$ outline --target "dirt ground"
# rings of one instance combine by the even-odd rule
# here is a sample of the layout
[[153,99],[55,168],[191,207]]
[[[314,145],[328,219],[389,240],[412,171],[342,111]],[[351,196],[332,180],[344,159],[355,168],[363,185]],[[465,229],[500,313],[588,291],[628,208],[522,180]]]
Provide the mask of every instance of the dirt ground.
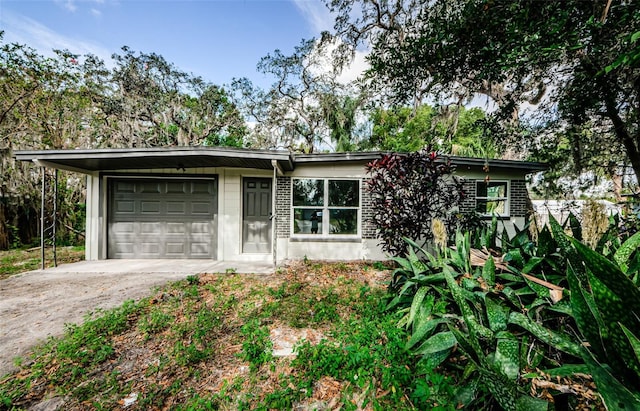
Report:
[[0,281],[0,376],[16,370],[14,363],[15,357],[21,357],[27,362],[29,352],[34,346],[52,336],[62,335],[65,323],[80,323],[86,314],[98,308],[107,309],[115,307],[130,299],[138,299],[149,295],[153,288],[185,278],[190,274],[201,272],[213,272],[208,270],[196,270],[196,266],[188,273],[183,270],[171,271],[163,261],[164,267],[156,272],[151,272],[132,266],[130,271],[110,269],[104,272],[63,270],[67,266],[87,264],[87,262],[61,266],[56,269],[30,272],[16,275]]

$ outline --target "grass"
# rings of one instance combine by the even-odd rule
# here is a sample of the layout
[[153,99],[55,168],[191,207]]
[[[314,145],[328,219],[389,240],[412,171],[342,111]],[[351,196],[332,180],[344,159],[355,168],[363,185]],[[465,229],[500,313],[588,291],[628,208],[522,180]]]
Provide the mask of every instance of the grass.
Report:
[[[40,248],[34,248],[30,249],[16,249],[5,251],[0,251],[0,280],[19,273],[39,269],[41,268],[41,252]],[[73,247],[57,247],[57,258],[58,264],[70,263],[84,260],[84,246],[75,246]],[[46,267],[48,268],[53,266],[53,250],[48,248],[45,253]]]
[[[210,274],[197,276],[169,285],[143,300],[127,302],[117,309],[93,313],[80,325],[70,325],[63,337],[50,340],[36,349],[33,356],[19,371],[0,380],[0,409],[27,409],[53,397],[65,402],[62,407],[67,410],[114,409],[131,402],[128,410],[161,409],[193,410],[198,409],[246,410],[289,409],[454,409],[452,382],[415,359],[404,349],[408,336],[404,330],[397,327],[398,314],[386,312],[386,284],[390,270],[380,271],[371,266],[354,263],[325,264],[293,264],[270,276],[254,276],[230,274]],[[273,336],[278,332],[290,339],[298,338],[295,357],[276,357],[272,351],[281,341]]]

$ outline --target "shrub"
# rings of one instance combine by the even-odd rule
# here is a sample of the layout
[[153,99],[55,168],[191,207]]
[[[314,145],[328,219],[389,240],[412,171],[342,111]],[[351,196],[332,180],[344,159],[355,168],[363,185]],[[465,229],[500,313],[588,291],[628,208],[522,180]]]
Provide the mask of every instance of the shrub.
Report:
[[421,151],[407,154],[387,154],[367,164],[367,173],[371,176],[366,185],[372,197],[371,204],[373,211],[372,221],[376,225],[378,237],[384,250],[394,255],[402,255],[408,250],[404,237],[423,243],[432,239],[432,220],[436,218],[443,221],[449,228],[454,228],[456,221],[455,212],[463,197],[462,183],[453,175],[455,168],[448,159],[442,159],[434,152]]

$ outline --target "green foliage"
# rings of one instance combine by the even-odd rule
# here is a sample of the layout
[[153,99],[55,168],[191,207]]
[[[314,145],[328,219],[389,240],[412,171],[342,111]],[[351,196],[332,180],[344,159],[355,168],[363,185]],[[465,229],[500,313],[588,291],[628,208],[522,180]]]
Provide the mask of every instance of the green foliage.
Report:
[[[424,252],[423,260],[413,250],[418,246],[413,241],[407,257],[395,259],[399,265],[389,289],[396,295],[389,306],[404,314],[399,324],[411,333],[407,346],[414,355],[444,367],[463,366],[466,387],[476,387],[465,404],[484,401],[483,388],[504,409],[547,409],[545,402],[528,396],[530,378],[540,375],[532,370],[548,370],[548,375],[561,375],[567,378],[586,371],[591,374],[608,409],[636,409],[640,404],[640,341],[638,320],[640,292],[636,284],[637,269],[630,270],[636,258],[638,238],[634,235],[621,244],[618,238],[618,220],[614,219],[593,250],[579,241],[582,229],[577,219],[570,217],[563,226],[551,217],[549,226],[537,231],[534,242],[529,227],[518,229],[513,237],[501,236],[502,261],[508,264],[508,272],[498,271],[493,257],[489,256],[481,269],[470,266],[470,236],[457,234],[455,249],[436,250],[435,257]],[[496,244],[497,230],[490,225],[473,237],[481,245]],[[455,356],[458,350],[465,354],[466,365]],[[575,397],[570,403],[577,404]]]
[[273,296],[275,300],[266,304],[262,310],[261,317],[272,317],[280,319],[295,328],[303,328],[309,326],[332,322],[338,319],[338,304],[344,303],[333,289],[325,289],[318,287],[306,286],[300,283],[291,283],[289,284],[282,284],[278,289],[268,288],[267,290],[269,294]]
[[[95,55],[78,56],[67,51],[54,50],[51,56],[44,56],[26,44],[6,43],[0,30],[0,176],[0,249],[7,249],[10,245],[31,244],[38,232],[37,225],[40,206],[39,176],[30,165],[16,163],[11,157],[14,150],[28,149],[39,150],[53,149],[211,145],[244,146],[248,131],[243,117],[225,89],[179,69],[156,53],[137,53],[126,47],[112,56],[114,65],[108,66]],[[70,173],[62,172],[58,183],[58,243],[64,245],[78,243],[84,229],[84,180]],[[10,225],[19,229],[18,236],[8,230]]]
[[242,350],[239,357],[250,363],[251,370],[255,371],[260,368],[263,364],[268,363],[273,357],[272,351],[273,345],[270,339],[269,331],[267,327],[261,325],[259,319],[250,319],[241,329],[241,333],[244,338],[242,345]]
[[[368,294],[362,301],[362,311],[357,315],[342,321],[331,338],[340,341],[339,346],[330,340],[324,340],[315,346],[305,341],[297,347],[297,356],[292,365],[301,370],[303,379],[297,383],[301,386],[310,389],[313,382],[326,375],[340,381],[345,381],[366,391],[372,389],[374,381],[379,381],[382,387],[387,388],[386,393],[383,397],[371,396],[370,401],[375,409],[408,409],[410,405],[405,402],[405,397],[409,398],[415,407],[422,409],[433,409],[439,404],[450,404],[445,409],[454,409],[452,381],[434,371],[433,365],[425,361],[415,362],[405,347],[407,335],[405,331],[397,327],[398,314],[387,312],[384,304],[380,304],[382,295]],[[446,346],[448,338],[444,337],[440,343]]]
[[368,176],[367,187],[372,196],[371,206],[373,213],[370,220],[375,225],[382,249],[394,255],[402,255],[407,249],[405,238],[425,243],[433,238],[432,223],[434,219],[439,219],[451,229],[456,226],[457,221],[453,211],[462,201],[462,183],[453,175],[455,168],[447,158],[439,158],[436,152],[421,151],[404,155],[398,154],[386,154],[368,164],[366,168]]
[[493,142],[484,137],[484,125],[485,113],[478,108],[466,109],[461,106],[432,107],[428,105],[421,105],[417,108],[405,107],[398,107],[390,109],[377,109],[373,111],[370,118],[373,124],[373,128],[370,140],[361,142],[362,148],[401,152],[413,152],[429,147],[436,151],[461,156],[494,158],[497,153],[497,149]]
[[[490,101],[498,107],[494,117],[506,132],[501,142],[520,152],[532,147],[537,160],[551,160],[554,174],[544,184],[552,185],[561,177],[588,170],[600,175],[613,176],[620,164],[631,164],[636,176],[640,176],[640,143],[636,120],[639,114],[637,81],[638,77],[640,6],[635,2],[588,2],[572,0],[559,4],[532,0],[503,0],[488,2],[465,0],[453,2],[446,0],[414,0],[382,3],[366,1],[333,0],[328,2],[336,17],[333,38],[339,38],[343,58],[337,62],[342,64],[365,42],[370,49],[368,79],[373,90],[398,104],[417,105],[428,100],[466,102],[475,98]],[[527,106],[534,107],[531,124],[519,128],[518,121],[526,121],[520,110]]]

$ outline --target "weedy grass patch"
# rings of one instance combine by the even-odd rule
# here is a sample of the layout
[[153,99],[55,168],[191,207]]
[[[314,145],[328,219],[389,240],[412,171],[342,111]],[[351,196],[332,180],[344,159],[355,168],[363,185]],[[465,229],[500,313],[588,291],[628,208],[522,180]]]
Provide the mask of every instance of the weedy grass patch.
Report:
[[[408,409],[441,406],[451,394],[449,377],[440,375],[426,364],[418,362],[404,347],[408,334],[397,325],[399,314],[386,312],[386,286],[391,272],[360,263],[333,263],[309,262],[284,267],[272,276],[213,274],[193,276],[166,286],[141,301],[130,301],[115,309],[92,313],[81,325],[69,325],[63,337],[51,339],[34,351],[34,355],[23,363],[20,371],[0,380],[0,409],[27,409],[51,398],[58,398],[65,410],[112,409],[127,406],[128,410],[161,409],[289,409],[297,405],[311,409],[321,407],[352,409]],[[296,357],[275,357],[273,330],[323,337],[313,341],[303,338],[296,344]]]
[[[41,269],[41,253],[40,248],[33,248],[31,249],[16,249],[0,251],[0,280],[22,272]],[[84,246],[66,246],[57,248],[57,258],[58,264],[64,264],[76,262],[84,260]],[[53,252],[50,248],[45,251],[46,267],[48,268],[53,266]]]

